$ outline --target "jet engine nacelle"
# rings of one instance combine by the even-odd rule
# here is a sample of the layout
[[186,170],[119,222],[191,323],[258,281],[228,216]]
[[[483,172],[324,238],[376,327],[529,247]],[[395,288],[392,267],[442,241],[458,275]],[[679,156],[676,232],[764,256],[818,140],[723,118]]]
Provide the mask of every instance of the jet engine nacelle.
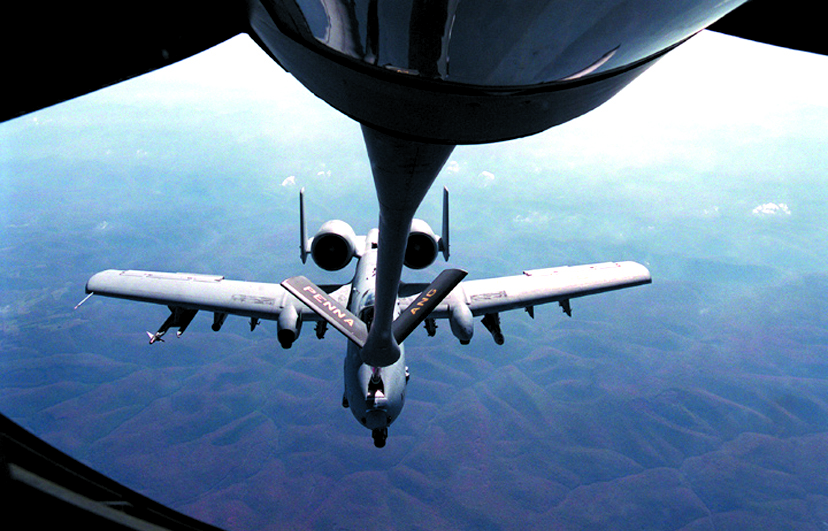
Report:
[[277,319],[277,337],[281,345],[284,349],[288,349],[298,337],[300,332],[302,323],[301,316],[292,304],[287,304],[282,310]]
[[312,240],[311,249],[311,254],[315,263],[323,269],[330,271],[340,270],[348,264],[356,253],[356,236],[351,226],[342,220],[332,220],[323,224]]
[[422,269],[432,264],[435,260],[439,251],[441,250],[441,239],[436,235],[425,221],[418,219],[413,219],[407,242],[404,261],[405,266],[414,269]]

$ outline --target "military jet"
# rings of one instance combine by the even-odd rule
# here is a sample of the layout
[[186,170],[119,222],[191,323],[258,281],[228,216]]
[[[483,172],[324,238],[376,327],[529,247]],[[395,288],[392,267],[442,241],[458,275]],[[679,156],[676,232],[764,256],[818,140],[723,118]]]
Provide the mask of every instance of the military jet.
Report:
[[[633,262],[614,262],[523,271],[520,275],[464,281],[465,270],[445,269],[430,285],[399,283],[394,300],[392,330],[394,344],[399,345],[399,356],[389,364],[379,365],[365,361],[373,359],[368,340],[375,316],[379,232],[376,228],[359,237],[344,220],[327,221],[311,239],[305,234],[304,191],[300,192],[300,257],[304,263],[309,254],[318,267],[328,270],[341,270],[357,258],[354,277],[348,284],[318,286],[303,276],[292,277],[279,284],[229,280],[217,275],[121,270],[106,270],[91,277],[86,286],[86,293],[169,306],[170,314],[155,333],[147,332],[150,344],[160,341],[170,328],[176,328],[180,338],[200,310],[213,313],[212,329],[219,332],[228,314],[249,318],[251,332],[262,320],[277,321],[277,337],[284,348],[290,348],[299,336],[304,322],[315,322],[316,337],[324,338],[328,323],[348,338],[344,367],[344,389],[342,403],[363,426],[371,430],[375,446],[384,447],[389,428],[403,408],[409,373],[402,342],[423,322],[429,336],[435,335],[437,319],[447,319],[452,333],[463,345],[469,344],[474,334],[474,317],[482,316],[482,323],[499,346],[504,343],[498,312],[524,308],[533,318],[535,305],[557,302],[567,315],[572,316],[570,299],[650,283],[650,273],[643,265]],[[414,218],[407,237],[404,265],[411,269],[422,269],[431,265],[441,252],[445,260],[449,259],[448,191],[444,189],[442,235],[436,235],[425,221]]]

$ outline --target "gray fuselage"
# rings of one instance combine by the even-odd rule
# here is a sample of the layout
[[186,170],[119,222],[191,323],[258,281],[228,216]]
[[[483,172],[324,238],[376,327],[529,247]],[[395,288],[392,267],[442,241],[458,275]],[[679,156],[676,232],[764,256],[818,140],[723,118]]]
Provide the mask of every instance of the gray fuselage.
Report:
[[[367,428],[373,430],[382,430],[388,427],[400,413],[404,404],[407,380],[404,350],[400,344],[401,355],[395,363],[379,369],[363,363],[359,347],[349,341],[344,366],[345,399],[354,417]],[[365,248],[359,258],[352,286],[348,309],[363,320],[370,326],[374,304],[376,276],[378,231],[374,229],[369,232],[366,238]],[[399,309],[395,308],[394,317],[398,315]]]

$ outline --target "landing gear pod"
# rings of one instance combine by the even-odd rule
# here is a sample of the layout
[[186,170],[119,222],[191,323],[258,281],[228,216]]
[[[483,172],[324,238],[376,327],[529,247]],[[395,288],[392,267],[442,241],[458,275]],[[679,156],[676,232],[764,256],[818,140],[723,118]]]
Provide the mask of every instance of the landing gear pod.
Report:
[[301,326],[302,322],[301,317],[294,306],[288,303],[282,310],[277,320],[277,337],[281,346],[285,349],[289,349],[298,337],[301,330]]
[[473,316],[467,304],[461,301],[457,302],[451,302],[450,307],[449,322],[452,333],[459,340],[461,344],[465,345],[469,344],[472,337],[474,329]]
[[312,240],[311,247],[311,254],[315,263],[321,268],[330,271],[340,270],[349,264],[356,253],[356,236],[350,225],[340,220],[332,220],[323,224]]

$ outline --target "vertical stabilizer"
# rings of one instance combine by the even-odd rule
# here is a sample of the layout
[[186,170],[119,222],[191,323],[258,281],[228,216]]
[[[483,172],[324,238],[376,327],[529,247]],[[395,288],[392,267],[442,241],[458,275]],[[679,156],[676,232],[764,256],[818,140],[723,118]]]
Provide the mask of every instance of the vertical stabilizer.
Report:
[[299,200],[300,222],[300,257],[303,264],[306,263],[306,258],[310,251],[310,247],[307,235],[304,204],[304,187],[300,189]]
[[449,234],[449,193],[447,187],[444,187],[443,192],[443,210],[441,234],[440,247],[445,261],[448,261],[450,255]]

